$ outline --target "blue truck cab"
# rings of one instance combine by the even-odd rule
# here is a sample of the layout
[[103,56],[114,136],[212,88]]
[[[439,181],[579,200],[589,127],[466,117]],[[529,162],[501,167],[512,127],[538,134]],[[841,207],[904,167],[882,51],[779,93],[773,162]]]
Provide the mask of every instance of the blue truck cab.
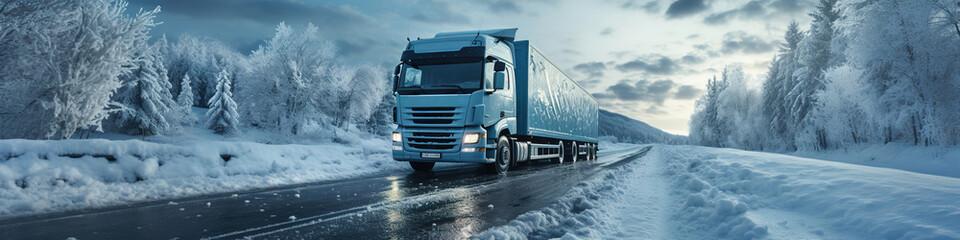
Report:
[[502,174],[520,162],[534,160],[551,160],[561,163],[565,161],[591,160],[596,158],[598,104],[590,94],[547,59],[527,41],[515,41],[517,28],[509,29],[439,33],[433,38],[410,41],[403,52],[400,61],[394,72],[394,92],[395,96],[394,121],[398,126],[392,135],[392,153],[395,160],[408,161],[415,170],[424,171],[431,170],[435,162],[483,163]]

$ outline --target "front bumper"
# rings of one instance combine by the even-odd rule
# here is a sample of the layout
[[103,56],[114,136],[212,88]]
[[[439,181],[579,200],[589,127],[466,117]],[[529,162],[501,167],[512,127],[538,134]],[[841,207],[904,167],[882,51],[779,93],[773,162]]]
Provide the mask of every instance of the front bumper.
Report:
[[[392,153],[394,160],[401,161],[436,162],[486,163],[496,162],[494,158],[487,155],[493,155],[487,145],[489,139],[481,138],[479,142],[474,144],[463,144],[463,134],[477,132],[483,135],[487,134],[485,130],[477,125],[473,127],[447,128],[424,128],[398,127],[396,131],[401,133],[402,137],[402,142],[392,142]],[[422,137],[414,134],[435,134],[438,133],[446,133],[451,135],[445,140],[454,142],[445,144],[454,146],[448,149],[424,149],[419,147],[429,146],[429,143],[418,142],[414,140],[427,138],[431,137]],[[426,158],[422,157],[422,153],[439,153],[441,158]],[[464,150],[472,149],[472,151],[464,151]]]

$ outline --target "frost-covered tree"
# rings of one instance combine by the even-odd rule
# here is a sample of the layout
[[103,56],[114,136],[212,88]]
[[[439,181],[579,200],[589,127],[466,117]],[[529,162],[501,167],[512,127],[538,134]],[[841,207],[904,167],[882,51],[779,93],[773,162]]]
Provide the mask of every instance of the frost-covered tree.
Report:
[[794,131],[797,127],[791,123],[793,119],[790,109],[792,101],[788,100],[788,94],[796,85],[794,74],[799,67],[796,57],[798,46],[804,35],[799,29],[799,24],[791,21],[784,36],[784,43],[780,48],[778,54],[771,63],[770,67],[763,84],[762,101],[762,113],[769,138],[764,141],[767,148],[780,149],[788,148],[793,149]]
[[717,109],[718,129],[717,133],[722,146],[754,150],[762,149],[760,136],[763,135],[763,128],[757,128],[761,119],[759,116],[759,97],[756,90],[749,88],[747,77],[740,66],[732,66],[724,69],[723,76],[724,87],[717,97],[718,104]]
[[132,134],[151,135],[162,133],[170,128],[169,117],[177,114],[171,110],[176,105],[169,91],[169,83],[166,78],[166,72],[162,65],[159,53],[143,41],[137,44],[138,48],[133,62],[135,66],[131,72],[121,76],[122,86],[114,97],[123,107],[116,113],[114,121],[121,131]]
[[239,91],[239,100],[245,112],[246,120],[252,125],[297,135],[305,124],[316,123],[322,124],[332,122],[328,113],[341,108],[339,99],[341,86],[347,77],[347,71],[333,62],[334,49],[332,44],[320,38],[318,29],[311,24],[302,31],[297,31],[282,22],[277,28],[275,36],[251,56],[251,73],[247,81],[248,87]]
[[189,74],[185,74],[180,82],[180,92],[177,98],[177,108],[180,112],[182,117],[180,120],[180,124],[190,126],[197,124],[198,122],[197,116],[193,113],[192,109],[194,102],[194,97]]
[[863,73],[859,70],[845,65],[836,68],[832,68],[825,73],[825,79],[826,83],[825,90],[816,94],[817,104],[810,116],[810,123],[824,129],[828,129],[825,133],[828,142],[837,146],[857,144],[876,139],[876,135],[879,131],[872,117],[870,110],[874,108],[875,98],[867,90],[866,86],[860,78]]
[[385,135],[389,134],[394,129],[393,120],[393,111],[395,104],[395,97],[392,91],[388,90],[381,94],[381,99],[370,116],[366,121],[364,125],[365,129],[370,132]]
[[215,94],[208,102],[209,109],[206,115],[208,119],[205,126],[218,134],[226,134],[238,132],[239,120],[239,115],[237,111],[237,106],[232,97],[230,74],[226,70],[222,70],[218,77]]
[[0,123],[4,126],[0,132],[1,138],[69,138],[79,129],[100,130],[101,123],[118,106],[110,97],[121,85],[119,77],[138,65],[134,62],[135,43],[145,40],[159,10],[143,11],[131,17],[124,17],[126,1],[90,0],[83,1],[63,0],[29,1],[25,0],[4,0],[0,8],[0,84],[0,97],[4,102],[0,107]]
[[340,100],[340,104],[343,108],[335,114],[336,124],[342,126],[347,123],[365,123],[375,109],[383,99],[382,97],[387,88],[389,82],[387,76],[383,75],[386,71],[369,66],[365,66],[356,70],[353,75],[344,87],[343,95]]
[[[825,88],[823,73],[828,67],[835,66],[837,62],[832,54],[831,46],[835,34],[834,29],[834,23],[840,16],[836,8],[836,0],[820,0],[816,10],[810,15],[813,19],[808,35],[799,42],[797,58],[801,66],[794,75],[797,80],[796,84],[787,94],[787,98],[790,103],[790,113],[793,117],[791,123],[796,126],[810,126],[806,119],[813,106],[817,103],[813,95]],[[804,131],[812,131],[816,143],[815,147],[826,148],[824,129],[812,129]]]
[[960,134],[958,95],[958,65],[960,61],[960,36],[953,24],[944,24],[942,20],[950,21],[950,14],[956,14],[957,4],[947,4],[943,1],[859,1],[847,2],[842,9],[845,17],[839,24],[849,42],[846,53],[851,67],[862,71],[861,80],[875,98],[875,118],[882,129],[882,142],[901,141],[916,144],[935,144],[956,145]]
[[690,125],[690,138],[692,142],[706,146],[713,146],[722,147],[725,131],[718,116],[719,110],[719,100],[721,94],[727,86],[725,79],[719,81],[714,77],[708,80],[706,92],[696,103],[696,108],[694,113],[691,118]]
[[191,78],[191,88],[195,97],[194,106],[205,107],[214,94],[218,75],[224,69],[231,73],[231,78],[235,80],[233,89],[239,92],[242,88],[242,78],[248,71],[247,58],[232,48],[215,39],[203,37],[196,37],[185,34],[180,36],[176,42],[169,45],[165,55],[165,64],[169,72],[169,80],[173,86],[172,92],[180,92],[182,76],[189,74]]

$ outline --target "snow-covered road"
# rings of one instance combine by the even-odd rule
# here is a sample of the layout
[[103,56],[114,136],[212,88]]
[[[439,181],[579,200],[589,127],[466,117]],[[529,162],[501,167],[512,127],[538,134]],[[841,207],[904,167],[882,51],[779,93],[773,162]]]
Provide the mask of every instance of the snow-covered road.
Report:
[[544,209],[528,212],[508,224],[490,229],[479,236],[484,239],[573,237],[593,239],[746,239],[759,238],[784,239],[960,239],[960,179],[895,170],[810,159],[774,154],[689,146],[667,146],[657,145],[643,160],[633,162],[583,183]]
[[[263,238],[361,238],[514,239],[574,238],[599,239],[960,239],[960,179],[898,170],[811,159],[778,154],[689,146],[606,144],[598,162],[582,162],[558,166],[544,162],[528,164],[504,176],[492,175],[470,165],[441,165],[433,173],[417,173],[396,169],[369,176],[233,194],[223,192],[213,196],[140,204],[132,206],[0,220],[0,239],[67,238],[196,238],[209,237],[232,238],[247,236]],[[125,186],[151,183],[145,182],[117,183]]]
[[394,237],[398,239],[422,238],[445,239],[465,238],[491,227],[504,224],[523,213],[545,207],[586,179],[613,168],[618,168],[640,158],[649,149],[633,145],[605,146],[596,162],[565,163],[559,166],[546,161],[529,163],[503,175],[492,174],[477,165],[449,164],[438,167],[434,172],[420,173],[404,170],[369,176],[300,185],[260,191],[219,194],[213,196],[156,202],[124,207],[0,220],[0,239],[63,239],[69,237],[80,239],[189,239],[206,238],[231,239],[246,237],[273,239],[343,239],[347,238],[378,239]]

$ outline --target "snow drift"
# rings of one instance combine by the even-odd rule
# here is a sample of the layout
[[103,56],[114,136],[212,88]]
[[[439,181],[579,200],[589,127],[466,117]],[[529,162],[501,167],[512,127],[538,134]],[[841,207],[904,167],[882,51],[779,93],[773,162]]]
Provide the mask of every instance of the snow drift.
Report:
[[134,140],[116,141],[95,139],[88,140],[35,141],[31,140],[0,140],[0,200],[0,218],[27,214],[88,208],[183,197],[203,194],[220,193],[341,178],[406,167],[402,164],[397,164],[389,157],[386,143],[369,144],[365,147],[349,147],[335,144],[317,145],[272,145],[244,142],[191,141],[178,144],[162,144]]
[[562,238],[567,239],[753,239],[757,238],[794,239],[960,239],[960,180],[953,178],[773,154],[701,147],[657,145],[647,156],[581,184],[546,208],[526,213],[506,225],[490,229],[476,236],[482,239]]

